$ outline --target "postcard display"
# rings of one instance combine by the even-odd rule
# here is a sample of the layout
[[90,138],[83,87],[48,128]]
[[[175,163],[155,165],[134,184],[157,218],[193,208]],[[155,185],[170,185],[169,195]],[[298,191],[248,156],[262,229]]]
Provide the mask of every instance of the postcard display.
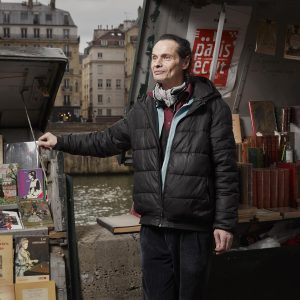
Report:
[[74,216],[70,203],[70,191],[67,178],[63,172],[63,155],[54,151],[40,151],[37,146],[35,140],[45,130],[48,118],[67,62],[66,58],[60,49],[44,48],[27,48],[23,49],[10,47],[5,49],[0,48],[0,95],[5,95],[5,99],[0,97],[0,260],[0,298],[10,300],[43,299],[77,299],[80,293],[75,289],[79,289],[77,270],[77,248],[74,236],[75,229],[72,220]]

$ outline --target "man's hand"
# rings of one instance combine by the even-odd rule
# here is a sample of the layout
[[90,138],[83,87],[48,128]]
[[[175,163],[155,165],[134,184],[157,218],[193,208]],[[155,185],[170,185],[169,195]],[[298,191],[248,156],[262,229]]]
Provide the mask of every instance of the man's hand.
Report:
[[49,132],[47,132],[38,139],[38,144],[39,146],[44,148],[51,149],[57,144],[57,137]]
[[233,234],[230,232],[220,229],[215,229],[214,232],[215,245],[216,245],[215,249],[216,255],[221,254],[229,250],[231,247],[233,239]]

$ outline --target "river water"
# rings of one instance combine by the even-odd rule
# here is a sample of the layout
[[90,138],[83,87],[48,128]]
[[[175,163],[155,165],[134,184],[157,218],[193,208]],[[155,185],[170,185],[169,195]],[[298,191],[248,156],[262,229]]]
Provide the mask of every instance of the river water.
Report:
[[96,176],[73,176],[74,196],[74,201],[75,221],[76,225],[91,225],[96,223],[96,218],[102,216],[109,216],[121,214],[129,212],[132,205],[132,196],[133,180],[132,175],[98,175]]

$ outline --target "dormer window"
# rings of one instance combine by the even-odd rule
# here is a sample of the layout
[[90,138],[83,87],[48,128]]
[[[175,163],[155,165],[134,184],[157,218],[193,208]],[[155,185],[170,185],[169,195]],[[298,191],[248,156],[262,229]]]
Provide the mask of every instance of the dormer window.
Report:
[[4,20],[3,20],[5,24],[9,24],[10,22],[10,13],[8,12],[4,12]]
[[69,25],[69,15],[68,14],[64,14],[64,25]]

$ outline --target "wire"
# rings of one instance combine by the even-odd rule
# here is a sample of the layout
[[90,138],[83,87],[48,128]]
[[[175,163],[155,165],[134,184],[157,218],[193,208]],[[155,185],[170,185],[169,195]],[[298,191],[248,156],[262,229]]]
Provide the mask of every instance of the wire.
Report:
[[[35,148],[37,153],[39,153],[38,148],[38,147],[35,135],[33,129],[31,121],[29,116],[27,107],[25,101],[23,93],[25,91],[21,91],[21,95],[22,101],[24,105],[26,115],[27,119],[30,129],[33,140],[35,144]],[[38,156],[41,166],[43,172],[46,185],[45,189],[47,189],[47,183],[48,185],[47,178],[45,168],[43,161],[40,155],[38,155]]]

